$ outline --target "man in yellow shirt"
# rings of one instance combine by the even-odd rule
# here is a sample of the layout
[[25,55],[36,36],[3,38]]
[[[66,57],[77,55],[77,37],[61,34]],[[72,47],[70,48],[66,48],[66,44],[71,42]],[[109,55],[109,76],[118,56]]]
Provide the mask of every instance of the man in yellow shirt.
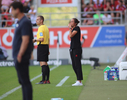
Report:
[[[44,23],[44,17],[42,16],[38,16],[36,20],[36,24],[39,26],[37,34],[37,39],[33,39],[34,44],[36,41],[38,46],[37,49],[37,61],[41,62],[40,63],[41,68],[42,66],[42,81],[41,81],[38,83],[36,84],[47,84],[45,83],[50,84],[49,78],[50,70],[48,64],[47,64],[49,52],[49,30],[46,25],[42,24]],[[47,76],[47,80],[46,78]]]

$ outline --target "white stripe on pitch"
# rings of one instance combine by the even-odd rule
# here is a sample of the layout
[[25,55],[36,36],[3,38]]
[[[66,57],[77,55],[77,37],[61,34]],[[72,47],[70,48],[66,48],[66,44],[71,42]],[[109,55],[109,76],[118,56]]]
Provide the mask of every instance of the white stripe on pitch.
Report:
[[21,85],[7,92],[1,96],[0,95],[0,100],[8,96],[8,95],[21,88]]
[[65,83],[65,81],[71,76],[65,76],[56,86],[56,87],[61,86]]
[[[1,100],[6,97],[10,94],[11,94],[17,90],[21,88],[21,85],[11,90],[0,96],[0,100]],[[30,80],[31,82],[42,76],[42,74],[39,75],[35,77]],[[60,66],[55,66],[51,68],[50,71],[51,71],[56,68]]]
[[102,26],[100,26],[97,32],[97,33],[94,38],[90,46],[91,47],[93,47],[94,44],[102,28]]

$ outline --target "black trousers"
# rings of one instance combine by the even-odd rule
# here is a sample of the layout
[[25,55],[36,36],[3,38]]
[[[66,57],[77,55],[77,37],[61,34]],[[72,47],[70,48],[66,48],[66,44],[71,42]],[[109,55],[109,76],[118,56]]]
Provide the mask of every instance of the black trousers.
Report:
[[78,49],[70,49],[70,54],[72,62],[72,66],[75,73],[77,77],[77,80],[83,80],[82,70],[81,61],[82,49],[80,48]]
[[23,100],[32,100],[32,87],[29,77],[29,61],[25,61],[25,62],[18,63],[17,59],[15,62],[15,67],[17,72],[18,80],[22,87]]

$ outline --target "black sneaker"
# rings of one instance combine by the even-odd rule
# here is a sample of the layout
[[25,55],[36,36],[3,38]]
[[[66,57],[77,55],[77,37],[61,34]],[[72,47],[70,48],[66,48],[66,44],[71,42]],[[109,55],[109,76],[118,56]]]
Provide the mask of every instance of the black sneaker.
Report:
[[35,83],[38,84],[46,84],[46,81],[40,81],[39,83]]

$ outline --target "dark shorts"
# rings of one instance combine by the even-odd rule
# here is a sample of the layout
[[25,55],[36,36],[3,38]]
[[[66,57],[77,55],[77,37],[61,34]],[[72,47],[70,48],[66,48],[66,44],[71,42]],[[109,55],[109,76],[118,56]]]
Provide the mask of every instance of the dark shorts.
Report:
[[48,60],[49,50],[49,46],[47,45],[39,44],[37,48],[37,61],[43,61],[47,62]]

